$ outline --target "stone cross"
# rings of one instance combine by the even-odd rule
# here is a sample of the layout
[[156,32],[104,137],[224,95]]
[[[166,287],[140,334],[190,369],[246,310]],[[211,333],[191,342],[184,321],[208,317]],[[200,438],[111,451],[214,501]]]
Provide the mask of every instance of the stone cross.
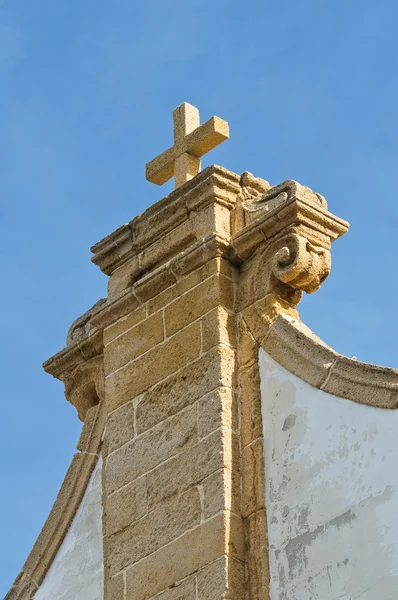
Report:
[[228,123],[218,117],[214,116],[200,126],[199,109],[185,102],[173,111],[174,129],[174,145],[155,158],[146,165],[146,179],[158,185],[162,185],[174,176],[176,189],[191,179],[200,172],[200,157],[207,153],[225,140],[229,138],[229,128]]

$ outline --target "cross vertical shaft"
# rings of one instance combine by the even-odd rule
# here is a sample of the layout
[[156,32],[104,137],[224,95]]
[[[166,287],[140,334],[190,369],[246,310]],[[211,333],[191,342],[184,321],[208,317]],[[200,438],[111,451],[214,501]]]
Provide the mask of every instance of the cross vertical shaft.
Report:
[[146,179],[160,186],[174,176],[176,189],[197,175],[200,171],[200,157],[210,151],[229,137],[229,128],[227,122],[215,116],[200,126],[199,112],[197,108],[187,103],[183,103],[173,111],[174,131],[174,145],[155,158],[146,165]]
[[[176,147],[183,144],[185,137],[190,133],[199,127],[200,123],[199,110],[195,107],[185,102],[173,111],[174,131],[174,142]],[[174,186],[176,189],[191,179],[200,172],[201,165],[200,158],[191,154],[185,152],[177,157],[174,164]]]

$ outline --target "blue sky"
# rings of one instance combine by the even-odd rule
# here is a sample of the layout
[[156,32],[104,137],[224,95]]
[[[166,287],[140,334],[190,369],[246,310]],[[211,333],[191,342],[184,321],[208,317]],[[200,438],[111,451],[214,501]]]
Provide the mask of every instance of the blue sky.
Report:
[[145,181],[144,164],[172,143],[172,110],[185,100],[200,108],[203,121],[215,114],[230,121],[231,139],[204,158],[204,167],[215,162],[238,173],[248,170],[274,184],[293,178],[326,196],[331,211],[351,222],[350,232],[334,244],[332,274],[318,293],[303,300],[300,313],[305,323],[338,351],[371,362],[398,367],[394,312],[397,294],[396,231],[398,211],[395,195],[395,176],[398,153],[397,97],[398,87],[396,39],[398,4],[395,0],[269,0],[241,2],[237,0],[146,0],[67,0],[0,0],[0,251],[2,270],[1,416],[0,457],[0,596],[5,593],[20,569],[52,505],[75,448],[81,426],[74,409],[63,398],[63,386],[42,371],[41,363],[64,346],[66,333],[72,321],[106,293],[106,278],[90,261],[90,246],[171,191],[171,183],[159,188]]

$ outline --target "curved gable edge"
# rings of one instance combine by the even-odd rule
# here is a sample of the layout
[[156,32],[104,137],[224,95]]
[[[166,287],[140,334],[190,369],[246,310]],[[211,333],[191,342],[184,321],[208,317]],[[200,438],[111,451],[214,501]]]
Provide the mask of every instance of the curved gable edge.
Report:
[[31,600],[39,588],[61,545],[84,496],[89,481],[100,454],[101,441],[104,428],[105,414],[102,401],[100,403],[88,410],[77,447],[79,452],[74,455],[57,497],[49,515],[22,569],[4,600]]
[[329,347],[301,322],[287,315],[279,314],[260,341],[261,347],[277,362],[283,367],[311,385],[331,394],[363,404],[386,409],[398,409],[398,370],[366,363],[341,355]]

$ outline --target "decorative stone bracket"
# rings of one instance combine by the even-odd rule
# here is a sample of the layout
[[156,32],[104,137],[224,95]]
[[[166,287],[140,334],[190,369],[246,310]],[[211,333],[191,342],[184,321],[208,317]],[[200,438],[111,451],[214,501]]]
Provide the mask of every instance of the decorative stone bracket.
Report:
[[[324,198],[294,181],[287,181],[278,186],[267,188],[265,180],[257,180],[250,174],[244,173],[241,179],[242,192],[238,195],[236,213],[240,216],[234,221],[245,226],[233,234],[231,244],[237,260],[241,263],[238,302],[238,311],[259,312],[262,318],[271,323],[281,311],[298,318],[296,307],[300,300],[303,292],[312,293],[318,289],[329,274],[331,266],[330,243],[347,231],[348,223],[336,217],[327,211],[327,204]],[[266,189],[262,194],[257,190]]]
[[68,344],[66,348],[47,361],[43,366],[46,372],[63,381],[65,385],[65,395],[67,399],[77,410],[79,418],[84,421],[88,410],[105,398],[105,391],[102,331],[95,328],[90,321],[105,301],[100,301],[84,315],[74,322],[69,330],[67,340]]

